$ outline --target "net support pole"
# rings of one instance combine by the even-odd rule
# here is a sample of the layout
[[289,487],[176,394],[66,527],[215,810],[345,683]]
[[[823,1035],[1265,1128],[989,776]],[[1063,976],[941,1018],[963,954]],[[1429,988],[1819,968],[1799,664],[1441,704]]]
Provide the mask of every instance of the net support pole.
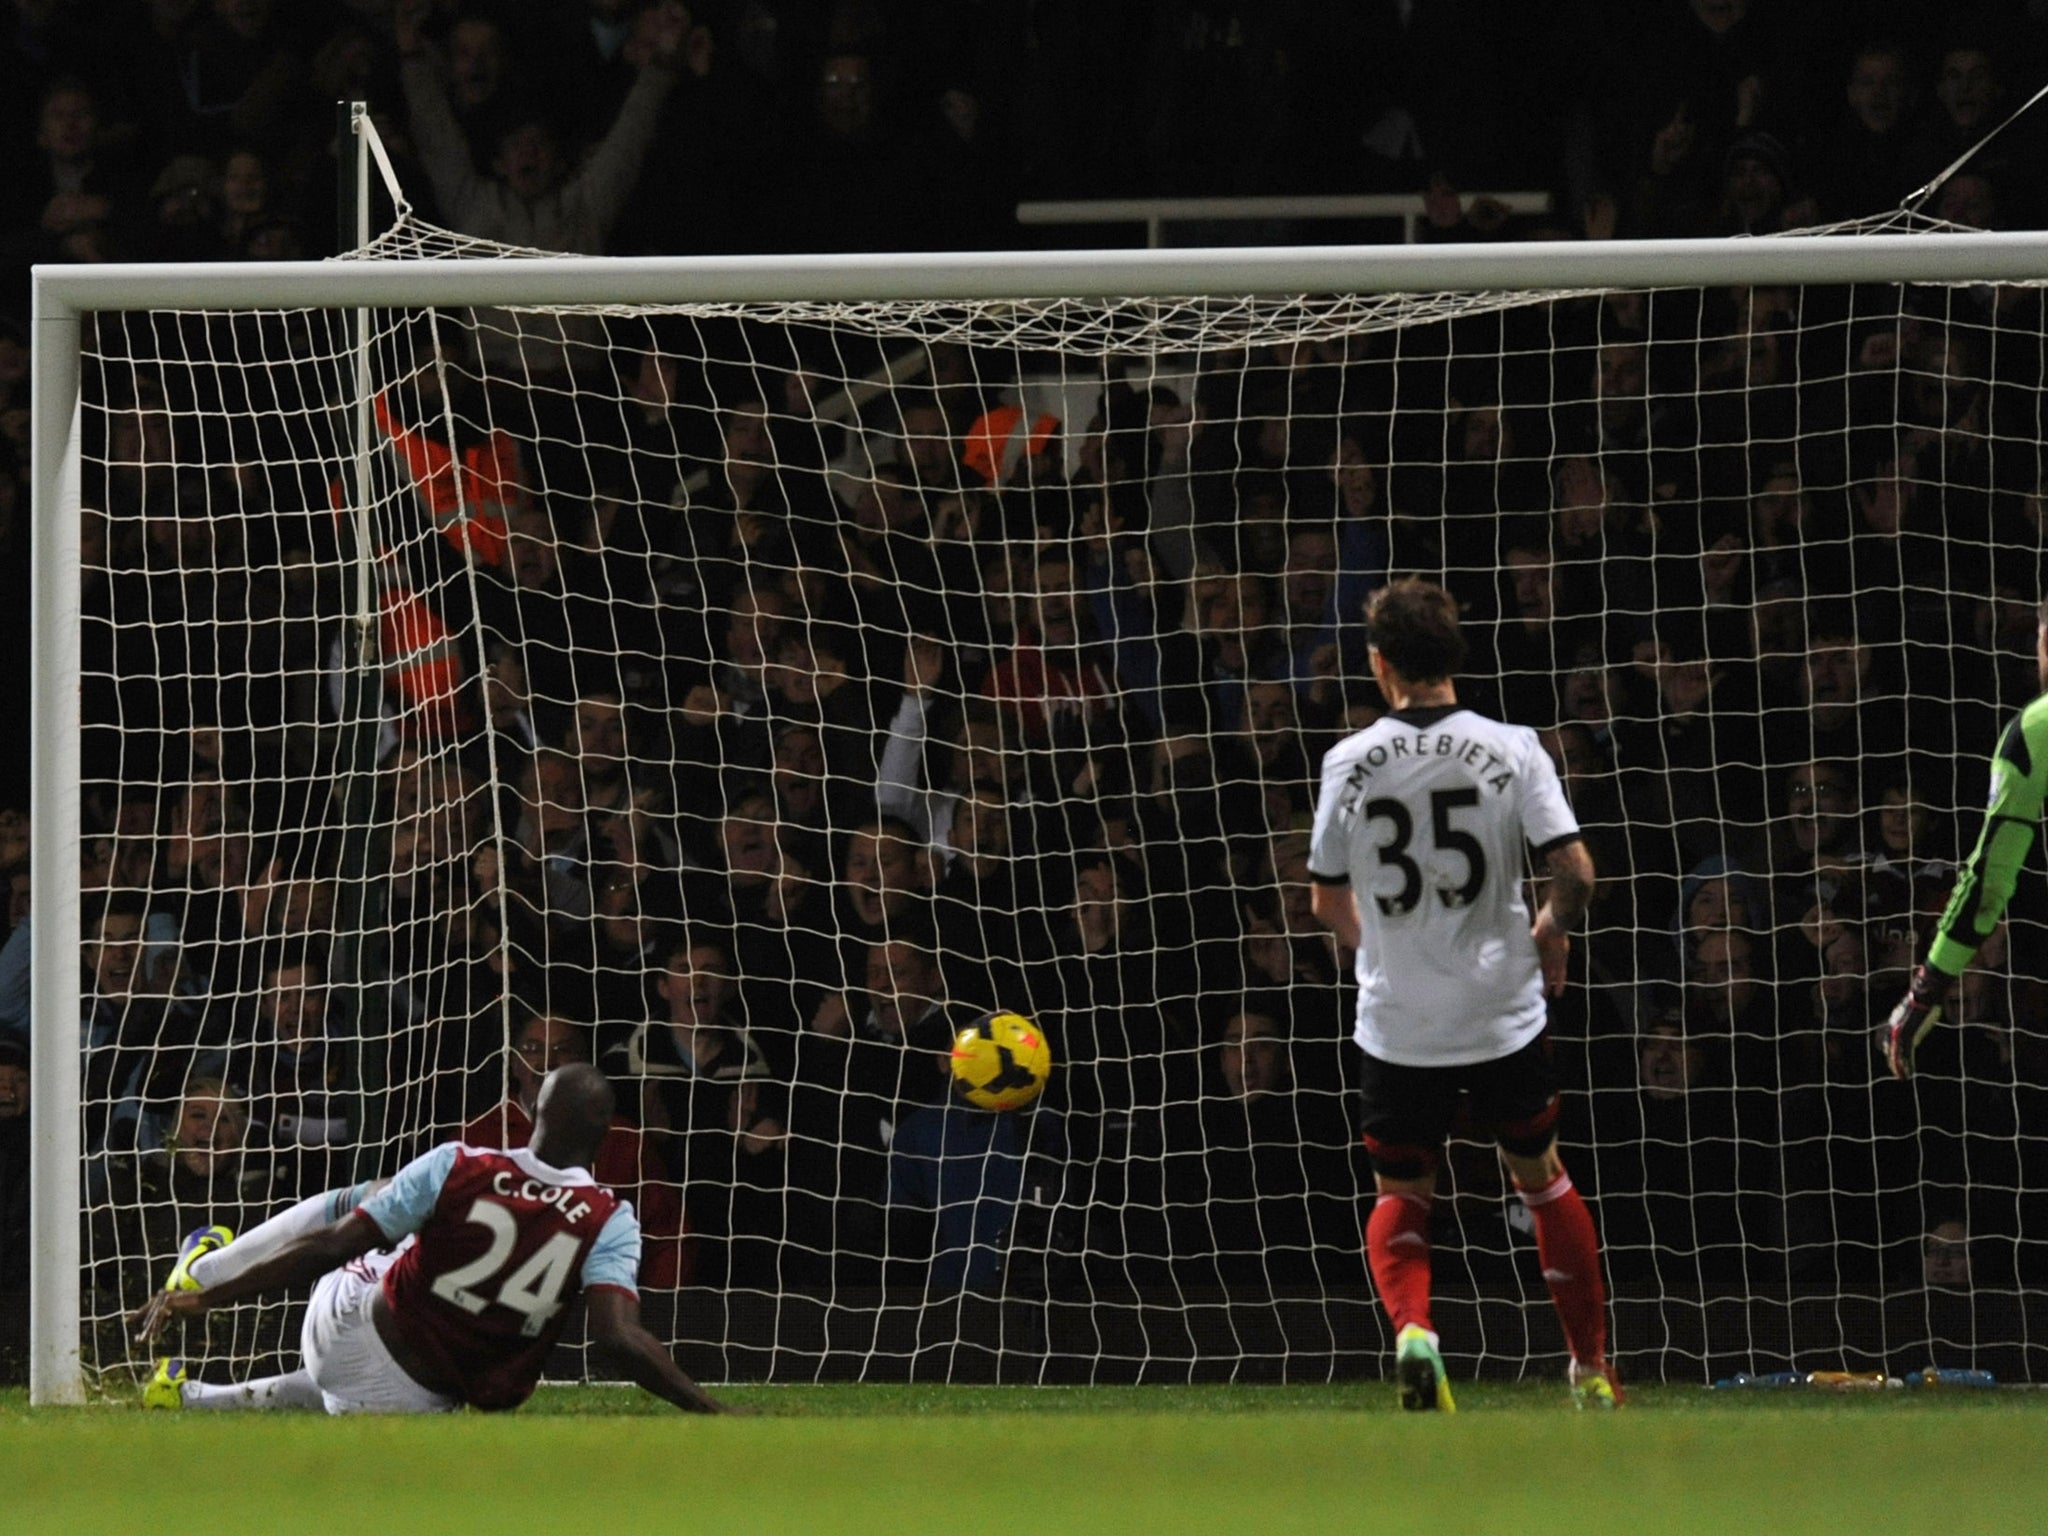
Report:
[[[354,601],[342,659],[344,704],[336,795],[346,828],[366,829],[374,797],[382,695],[378,635],[377,553],[373,515],[375,438],[372,307],[359,305],[353,313],[352,525],[354,546]],[[365,831],[350,833],[341,852],[343,940],[337,947],[335,981],[347,989],[351,1024],[359,1041],[366,1037],[366,1017],[372,1008],[366,951],[376,904],[371,893],[375,863]],[[365,101],[337,103],[342,192],[338,213],[337,244],[342,253],[367,245],[371,230],[371,145],[374,132]],[[385,1084],[381,1061],[358,1061],[366,1105]],[[381,1140],[382,1126],[363,1125],[365,1140]]]
[[[373,414],[371,396],[371,311],[361,306],[355,312],[354,352],[356,392],[354,459],[356,566],[356,661],[368,667],[374,660],[375,602],[370,512]],[[344,119],[346,131],[339,150],[344,169],[343,250],[366,246],[370,236],[370,198],[367,102],[338,103],[338,115]]]
[[31,393],[33,516],[37,529],[32,576],[32,823],[31,1084],[30,1403],[37,1405],[74,1404],[84,1400],[80,1342],[82,1133],[80,851],[81,773],[80,712],[81,499],[79,483],[80,313],[37,282],[34,295]]

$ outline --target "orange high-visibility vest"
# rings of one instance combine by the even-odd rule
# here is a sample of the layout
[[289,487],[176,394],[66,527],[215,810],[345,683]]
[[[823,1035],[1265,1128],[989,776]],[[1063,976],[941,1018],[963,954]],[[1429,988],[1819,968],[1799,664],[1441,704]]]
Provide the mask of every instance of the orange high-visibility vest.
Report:
[[408,588],[386,585],[379,596],[378,637],[387,686],[396,692],[401,708],[399,730],[410,739],[445,737],[459,733],[470,711],[463,693],[465,671],[459,644],[434,608]]
[[493,429],[484,440],[462,449],[459,468],[446,441],[402,425],[390,411],[386,395],[379,392],[373,403],[375,419],[392,443],[418,489],[437,530],[454,548],[490,567],[503,564],[506,553],[508,509],[519,490],[521,463],[517,441],[501,429]]

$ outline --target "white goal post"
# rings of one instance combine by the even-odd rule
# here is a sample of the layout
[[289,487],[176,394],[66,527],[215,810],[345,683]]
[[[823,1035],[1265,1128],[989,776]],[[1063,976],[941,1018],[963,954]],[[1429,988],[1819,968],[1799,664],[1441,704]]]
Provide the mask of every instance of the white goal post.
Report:
[[[32,825],[35,880],[32,1085],[34,1117],[31,1401],[43,1405],[83,1401],[88,1380],[81,1360],[81,1052],[80,797],[81,573],[80,474],[81,337],[96,316],[119,311],[196,312],[584,308],[766,303],[818,306],[898,301],[937,310],[978,302],[1113,301],[1131,316],[1193,296],[1315,304],[1334,296],[1459,295],[1479,307],[1602,290],[1821,284],[2036,285],[2048,281],[2048,234],[1933,232],[1788,239],[1221,250],[665,259],[563,257],[38,267],[33,280],[34,679]],[[1956,743],[1965,760],[1989,750],[1990,741]]]

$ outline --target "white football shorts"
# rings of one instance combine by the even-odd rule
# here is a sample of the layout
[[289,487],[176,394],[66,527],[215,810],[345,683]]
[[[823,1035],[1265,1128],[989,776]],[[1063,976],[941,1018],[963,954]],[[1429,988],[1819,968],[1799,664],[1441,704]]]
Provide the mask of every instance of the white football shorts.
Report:
[[304,1322],[301,1345],[304,1367],[320,1390],[324,1407],[330,1415],[369,1413],[429,1413],[453,1411],[461,1406],[458,1400],[427,1390],[402,1370],[377,1332],[371,1309],[384,1273],[396,1259],[396,1252],[372,1252],[324,1275],[315,1287]]

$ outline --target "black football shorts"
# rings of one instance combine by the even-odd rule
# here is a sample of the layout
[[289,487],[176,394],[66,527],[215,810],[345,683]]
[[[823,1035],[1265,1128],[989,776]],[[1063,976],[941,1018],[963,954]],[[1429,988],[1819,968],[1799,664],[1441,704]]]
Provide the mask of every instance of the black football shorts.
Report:
[[1513,1155],[1537,1157],[1552,1143],[1558,1114],[1557,1083],[1546,1032],[1510,1055],[1487,1062],[1450,1066],[1412,1066],[1389,1063],[1364,1052],[1360,1083],[1362,1137],[1375,1172],[1390,1179],[1418,1179],[1433,1174],[1444,1141],[1455,1128],[1495,1141]]

